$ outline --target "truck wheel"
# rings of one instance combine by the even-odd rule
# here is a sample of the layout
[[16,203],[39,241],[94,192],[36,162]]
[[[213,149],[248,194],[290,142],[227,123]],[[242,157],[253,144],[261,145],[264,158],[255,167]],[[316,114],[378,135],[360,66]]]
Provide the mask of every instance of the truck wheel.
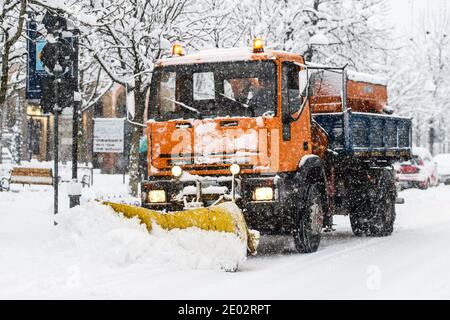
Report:
[[348,174],[348,176],[353,177],[351,180],[352,183],[349,192],[347,201],[349,206],[349,216],[352,230],[355,236],[361,237],[368,233],[368,212],[372,211],[372,203],[368,191],[370,187],[370,181],[367,180],[367,174],[356,175],[358,174]]
[[371,215],[368,220],[368,231],[367,235],[375,237],[383,237],[390,236],[393,232],[394,228],[394,224],[396,216],[395,207],[395,197],[387,193],[386,193],[378,200],[379,202],[373,207],[374,211]]
[[320,192],[319,184],[311,184],[306,193],[305,200],[303,208],[299,209],[298,220],[299,220],[298,229],[294,231],[294,239],[297,251],[300,253],[312,253],[317,251],[319,247],[323,228],[324,210],[323,198]]
[[394,229],[394,224],[396,216],[395,207],[396,192],[395,189],[395,183],[389,171],[385,170],[379,176],[375,184],[369,181],[363,189],[357,201],[357,206],[350,216],[350,219],[353,232],[356,236],[364,236],[382,237],[391,235]]
[[367,218],[365,212],[361,211],[355,211],[350,214],[350,221],[352,230],[354,235],[358,237],[362,237],[368,233],[368,227]]

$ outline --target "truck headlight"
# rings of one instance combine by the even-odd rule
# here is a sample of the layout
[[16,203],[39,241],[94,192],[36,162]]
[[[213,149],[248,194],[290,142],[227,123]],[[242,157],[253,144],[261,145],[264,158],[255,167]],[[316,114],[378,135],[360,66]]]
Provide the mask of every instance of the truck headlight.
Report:
[[166,194],[164,190],[150,190],[148,194],[148,202],[153,203],[165,203],[166,201]]
[[173,176],[177,178],[181,176],[183,172],[183,170],[180,166],[176,165],[177,166],[172,167],[171,171]]
[[230,172],[234,175],[236,175],[240,173],[240,166],[237,164],[232,164],[230,167]]
[[273,200],[274,196],[274,193],[273,188],[269,187],[259,187],[261,188],[256,188],[254,191],[253,197],[254,199],[252,200],[261,201],[269,201]]

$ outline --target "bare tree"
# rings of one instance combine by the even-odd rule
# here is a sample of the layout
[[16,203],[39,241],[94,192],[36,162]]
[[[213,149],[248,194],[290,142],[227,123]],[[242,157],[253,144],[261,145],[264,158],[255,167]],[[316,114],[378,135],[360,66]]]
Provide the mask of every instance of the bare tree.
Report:
[[0,28],[1,58],[0,62],[1,66],[0,83],[0,165],[2,162],[2,131],[3,117],[8,87],[8,82],[10,74],[10,68],[12,61],[19,56],[12,54],[12,50],[19,39],[21,37],[25,20],[25,15],[28,2],[27,0],[6,0],[1,2],[0,9]]
[[[153,66],[156,60],[167,54],[170,46],[166,45],[175,40],[181,32],[178,28],[177,22],[186,6],[188,0],[130,0],[114,1],[103,1],[103,9],[102,16],[98,17],[96,23],[91,25],[91,31],[83,38],[82,45],[89,52],[109,78],[116,83],[127,87],[129,91],[134,91],[134,122],[141,123],[145,121],[144,117],[146,97],[150,84]],[[129,169],[131,194],[138,195],[139,171],[139,142],[142,135],[142,127],[135,125],[132,130],[130,165]]]
[[429,143],[429,133],[431,129],[435,130],[437,139],[449,143],[450,128],[447,121],[450,111],[450,94],[448,90],[450,83],[450,22],[447,9],[443,8],[440,12],[433,12],[429,17],[425,17],[422,23],[417,24],[417,28],[411,31],[411,36],[407,39],[391,64],[395,67],[390,78],[390,88],[391,104],[401,115],[413,117],[415,144],[424,146]]

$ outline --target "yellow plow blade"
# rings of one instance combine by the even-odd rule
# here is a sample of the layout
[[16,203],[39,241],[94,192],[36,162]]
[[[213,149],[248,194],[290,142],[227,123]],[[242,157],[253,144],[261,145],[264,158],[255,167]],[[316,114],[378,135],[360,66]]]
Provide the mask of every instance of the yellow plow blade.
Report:
[[203,230],[232,233],[239,237],[242,243],[247,245],[247,249],[250,254],[256,254],[259,238],[259,232],[248,229],[243,213],[235,203],[231,202],[227,202],[207,208],[197,208],[177,212],[165,213],[148,209],[145,208],[109,202],[101,202],[105,205],[109,206],[115,211],[122,214],[128,218],[137,217],[140,221],[146,225],[148,231],[151,232],[153,223],[157,224],[162,228],[166,230],[179,229],[186,229],[196,227]]

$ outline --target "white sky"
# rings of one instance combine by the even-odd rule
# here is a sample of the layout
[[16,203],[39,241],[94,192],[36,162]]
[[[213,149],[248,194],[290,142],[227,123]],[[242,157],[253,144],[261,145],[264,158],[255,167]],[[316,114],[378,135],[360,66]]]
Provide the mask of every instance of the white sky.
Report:
[[389,0],[388,3],[391,9],[390,12],[391,17],[390,21],[395,25],[397,29],[401,34],[410,33],[413,29],[415,24],[419,24],[423,22],[423,18],[427,16],[431,16],[437,12],[445,10],[450,8],[450,0]]

